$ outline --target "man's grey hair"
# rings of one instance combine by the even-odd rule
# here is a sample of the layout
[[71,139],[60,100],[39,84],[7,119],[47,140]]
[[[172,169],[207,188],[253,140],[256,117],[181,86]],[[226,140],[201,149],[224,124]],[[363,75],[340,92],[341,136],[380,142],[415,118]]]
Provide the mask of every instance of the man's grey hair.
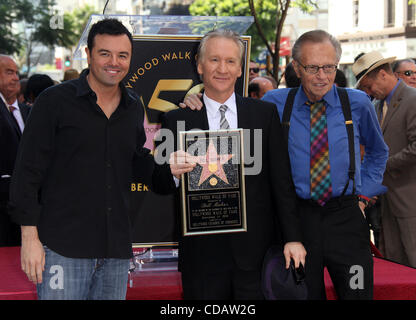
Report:
[[407,62],[409,63],[416,64],[415,62],[416,61],[410,58],[406,58],[408,59],[403,59],[395,61],[392,67],[394,73],[395,72],[399,69],[399,68],[401,64]]
[[231,30],[225,29],[217,29],[209,32],[201,39],[198,49],[197,54],[197,63],[198,63],[202,60],[206,50],[206,45],[207,41],[213,38],[217,38],[217,37],[229,39],[235,42],[239,48],[240,50],[240,61],[242,65],[245,50],[245,46],[243,41],[239,34]]
[[297,61],[300,61],[302,54],[301,50],[304,43],[308,42],[317,43],[321,43],[326,41],[330,41],[336,52],[337,65],[340,60],[342,52],[341,46],[338,40],[333,36],[327,32],[323,30],[314,30],[305,33],[300,36],[296,41],[292,49],[292,58]]
[[13,57],[5,54],[0,54],[0,63],[2,63],[7,60],[11,60],[16,63]]

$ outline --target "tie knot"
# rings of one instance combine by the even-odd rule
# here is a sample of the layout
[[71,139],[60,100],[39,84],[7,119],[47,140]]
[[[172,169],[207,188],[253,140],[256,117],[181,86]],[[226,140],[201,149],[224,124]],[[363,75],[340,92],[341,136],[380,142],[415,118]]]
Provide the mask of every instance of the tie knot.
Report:
[[320,100],[318,101],[312,102],[308,100],[306,103],[308,106],[318,107],[316,106],[322,106],[324,104],[324,100]]
[[12,114],[15,109],[16,111],[16,107],[12,106],[14,105],[9,105],[9,110]]
[[219,108],[219,110],[222,115],[225,114],[225,113],[228,108],[226,105],[221,105]]

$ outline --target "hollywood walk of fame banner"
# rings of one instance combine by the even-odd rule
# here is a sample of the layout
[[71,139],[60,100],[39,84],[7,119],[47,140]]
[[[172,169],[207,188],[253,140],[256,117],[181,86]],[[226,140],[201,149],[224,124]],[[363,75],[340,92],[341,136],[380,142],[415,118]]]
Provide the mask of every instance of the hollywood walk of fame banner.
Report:
[[247,232],[246,219],[244,169],[242,129],[232,130],[204,131],[180,131],[180,149],[188,153],[191,160],[197,164],[193,171],[182,175],[181,187],[182,221],[182,231],[184,236],[239,232]]
[[[133,39],[133,54],[129,72],[123,82],[126,87],[134,91],[143,104],[145,116],[144,127],[147,139],[145,145],[149,150],[154,150],[154,137],[160,127],[160,118],[163,113],[178,108],[179,103],[183,101],[187,94],[200,92],[202,88],[201,81],[197,72],[195,58],[201,35],[135,35]],[[133,247],[172,246],[176,245],[179,237],[180,229],[178,215],[178,205],[173,195],[165,196],[154,193],[150,188],[151,176],[144,176],[138,181],[133,181],[131,185],[132,205],[130,215],[133,228]],[[245,52],[242,69],[242,76],[237,80],[235,92],[243,96],[247,96],[248,80],[248,65],[251,40],[250,36],[242,36],[245,46]]]

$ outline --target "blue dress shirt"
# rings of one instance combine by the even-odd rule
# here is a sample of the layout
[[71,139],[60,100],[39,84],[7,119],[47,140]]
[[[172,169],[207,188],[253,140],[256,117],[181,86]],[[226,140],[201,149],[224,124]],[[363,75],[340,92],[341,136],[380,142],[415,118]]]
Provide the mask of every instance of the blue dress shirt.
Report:
[[[369,98],[364,92],[353,89],[347,89],[350,102],[354,131],[356,171],[355,175],[356,193],[368,197],[372,197],[386,192],[387,188],[381,184],[388,156],[388,148],[384,141],[374,107],[371,103]],[[288,146],[292,173],[297,195],[304,199],[310,199],[310,108],[306,103],[308,99],[301,86],[295,96],[290,125]],[[334,85],[328,93],[323,97],[326,106],[331,182],[332,180],[332,197],[340,196],[348,180],[349,156],[348,139],[344,117],[340,100]],[[287,96],[290,88],[270,90],[262,99],[277,104],[279,116],[282,118]],[[361,163],[360,144],[365,145],[365,156]],[[345,195],[352,194],[353,183],[351,180]]]

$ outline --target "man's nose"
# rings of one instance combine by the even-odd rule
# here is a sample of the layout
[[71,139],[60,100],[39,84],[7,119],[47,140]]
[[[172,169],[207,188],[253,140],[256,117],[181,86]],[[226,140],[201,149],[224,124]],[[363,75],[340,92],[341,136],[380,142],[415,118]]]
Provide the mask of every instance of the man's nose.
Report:
[[114,66],[118,66],[119,62],[119,59],[117,55],[111,55],[110,60],[111,65]]
[[219,71],[221,72],[225,72],[227,71],[227,67],[226,62],[220,62],[219,67]]
[[317,73],[315,74],[320,78],[326,77],[326,73],[325,73],[323,68],[319,68]]

